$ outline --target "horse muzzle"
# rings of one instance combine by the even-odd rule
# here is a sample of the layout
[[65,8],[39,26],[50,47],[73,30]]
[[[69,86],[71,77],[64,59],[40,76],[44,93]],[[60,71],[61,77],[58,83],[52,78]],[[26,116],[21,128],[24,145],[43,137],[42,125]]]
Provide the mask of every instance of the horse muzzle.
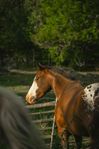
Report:
[[31,104],[35,104],[36,100],[36,98],[31,96],[31,97],[27,95],[26,98],[26,102],[31,105]]

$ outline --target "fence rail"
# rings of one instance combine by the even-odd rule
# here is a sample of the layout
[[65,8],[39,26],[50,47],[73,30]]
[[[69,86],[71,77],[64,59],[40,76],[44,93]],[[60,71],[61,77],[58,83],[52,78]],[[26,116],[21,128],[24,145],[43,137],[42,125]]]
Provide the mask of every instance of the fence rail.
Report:
[[42,123],[49,122],[53,121],[53,118],[49,118],[51,119],[43,119],[37,120],[33,120],[34,123]]
[[[50,102],[43,103],[39,103],[32,105],[28,105],[26,106],[29,110],[33,110],[31,111],[30,112],[30,116],[34,117],[33,118],[33,123],[35,123],[39,125],[43,125],[43,123],[46,124],[42,127],[43,126],[39,126],[40,131],[42,131],[42,133],[46,131],[48,131],[51,133],[45,134],[43,136],[44,140],[47,140],[47,145],[48,143],[50,147],[51,135],[52,128],[54,113],[55,101],[50,101]],[[50,118],[48,118],[48,115],[50,115]],[[50,126],[48,125],[50,122]],[[40,118],[38,117],[39,115],[40,117]],[[52,108],[50,109],[47,108]],[[52,98],[50,99],[52,100]],[[41,116],[43,115],[43,117]],[[49,144],[48,142],[49,140]],[[46,99],[45,100],[46,102]],[[42,117],[42,120],[41,118]]]
[[30,109],[37,108],[42,108],[46,107],[55,106],[55,101],[50,101],[52,102],[43,103],[31,105],[29,105],[25,106]]
[[30,115],[35,115],[36,117],[36,115],[49,114],[54,113],[54,110],[50,110],[41,112],[36,112],[32,113],[32,111]]

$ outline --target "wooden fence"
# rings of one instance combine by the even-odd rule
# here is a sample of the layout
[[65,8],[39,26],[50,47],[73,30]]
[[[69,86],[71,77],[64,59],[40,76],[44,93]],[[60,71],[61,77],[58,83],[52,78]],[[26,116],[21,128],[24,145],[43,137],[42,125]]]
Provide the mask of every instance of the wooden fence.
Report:
[[55,101],[51,101],[49,102],[44,103],[40,103],[33,105],[28,105],[27,108],[28,108],[30,112],[30,116],[31,116],[33,120],[33,124],[34,122],[37,126],[38,125],[39,128],[43,135],[43,137],[47,145],[51,148],[52,148],[53,139],[52,132],[53,130],[54,132],[52,125],[53,127],[54,119],[54,113],[55,105]]

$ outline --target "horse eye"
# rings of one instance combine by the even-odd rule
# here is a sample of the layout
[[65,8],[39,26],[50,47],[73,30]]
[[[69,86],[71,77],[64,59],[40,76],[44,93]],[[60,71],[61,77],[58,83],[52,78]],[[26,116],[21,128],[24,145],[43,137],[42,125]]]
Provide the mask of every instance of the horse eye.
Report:
[[38,77],[35,79],[38,80],[40,78]]

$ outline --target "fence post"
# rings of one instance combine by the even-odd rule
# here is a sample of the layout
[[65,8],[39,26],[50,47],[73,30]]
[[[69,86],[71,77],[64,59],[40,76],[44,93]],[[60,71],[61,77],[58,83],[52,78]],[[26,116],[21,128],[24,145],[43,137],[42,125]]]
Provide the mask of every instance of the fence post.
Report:
[[[53,143],[54,134],[55,124],[55,115],[54,115],[52,128],[51,139],[50,145],[50,149],[52,149]],[[57,101],[58,99],[56,97],[55,108],[56,108]]]

